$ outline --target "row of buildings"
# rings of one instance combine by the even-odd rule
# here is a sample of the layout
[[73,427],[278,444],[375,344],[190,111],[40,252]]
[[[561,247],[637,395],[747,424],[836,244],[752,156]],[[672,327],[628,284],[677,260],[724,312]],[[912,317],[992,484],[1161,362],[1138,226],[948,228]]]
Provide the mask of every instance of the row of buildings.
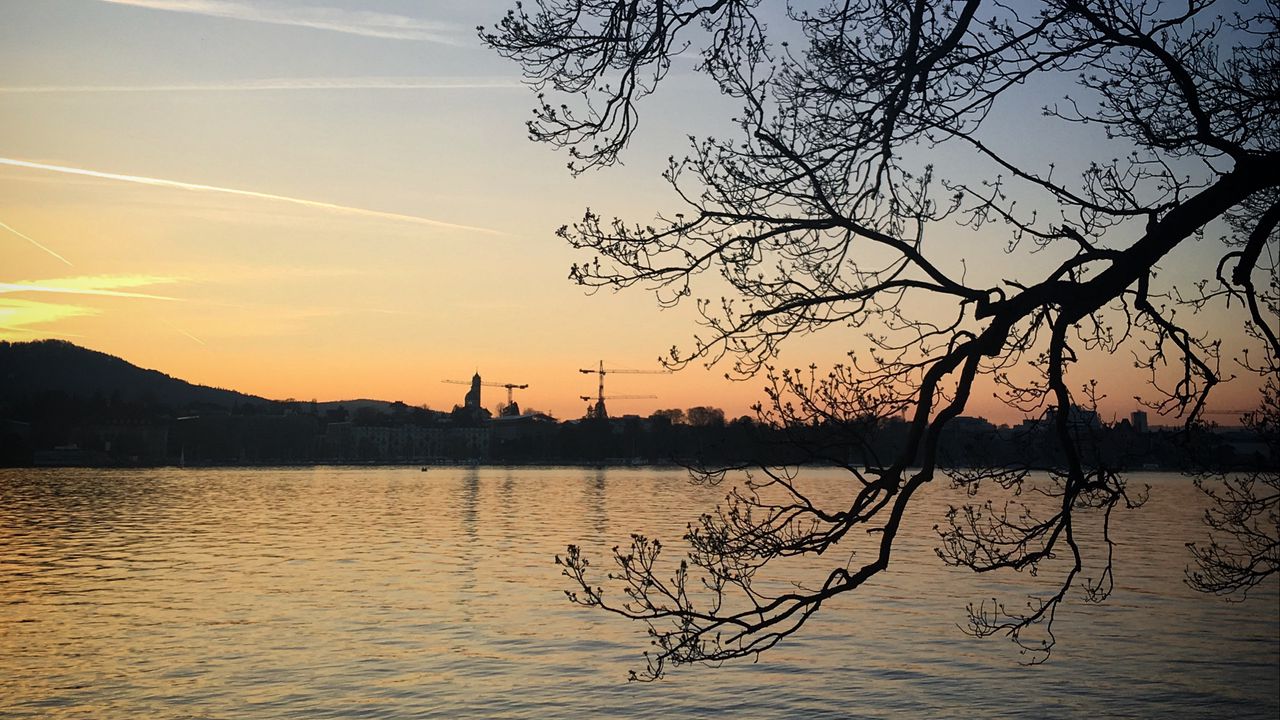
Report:
[[[481,377],[476,373],[462,403],[446,413],[394,403],[274,403],[270,407],[213,409],[187,414],[177,412],[56,414],[35,422],[0,421],[0,465],[98,465],[328,463],[623,462],[676,462],[689,461],[786,462],[811,460],[862,463],[894,456],[905,446],[908,425],[900,419],[883,420],[865,428],[835,426],[782,429],[760,426],[747,417],[727,422],[720,411],[672,415],[676,411],[662,411],[651,416],[591,417],[561,423],[542,413],[520,413],[513,402],[495,417],[481,406]],[[1058,451],[1051,431],[1056,420],[1048,416],[1013,427],[998,427],[981,418],[955,417],[948,426],[941,448],[941,460],[956,465],[1025,461],[1027,452],[1050,464]],[[1067,421],[1073,431],[1090,434],[1100,462],[1128,468],[1179,467],[1177,442],[1172,433],[1150,430],[1145,412],[1137,412],[1115,424],[1104,424],[1095,412],[1073,407]],[[1246,431],[1222,431],[1209,443],[1215,463],[1231,466],[1269,461],[1270,450]],[[797,440],[811,444],[806,454],[796,452]]]

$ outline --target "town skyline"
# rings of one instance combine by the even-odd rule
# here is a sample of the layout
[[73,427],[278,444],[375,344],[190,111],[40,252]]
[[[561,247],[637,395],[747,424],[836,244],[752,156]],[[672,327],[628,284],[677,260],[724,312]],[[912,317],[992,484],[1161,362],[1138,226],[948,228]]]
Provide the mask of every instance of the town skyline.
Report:
[[[456,384],[467,388],[452,408],[426,408],[384,399],[312,400],[262,398],[227,388],[201,386],[57,339],[24,343],[0,342],[0,375],[10,382],[0,388],[0,467],[100,467],[413,464],[698,466],[869,464],[904,447],[911,424],[903,415],[881,416],[859,426],[857,443],[849,443],[851,427],[840,423],[793,423],[775,415],[734,417],[715,407],[665,408],[643,416],[592,402],[581,417],[555,418],[535,409],[484,396],[484,388],[528,389],[483,381],[479,374]],[[1108,464],[1133,470],[1182,469],[1204,466],[1241,469],[1266,466],[1266,448],[1253,430],[1234,426],[1189,434],[1179,427],[1151,426],[1145,411],[1111,421],[1088,409],[1072,406],[1066,422],[1093,437]],[[1043,416],[1014,425],[995,424],[979,416],[957,416],[943,438],[943,462],[952,469],[986,463],[1063,462],[1049,441],[1056,418],[1052,409]]]

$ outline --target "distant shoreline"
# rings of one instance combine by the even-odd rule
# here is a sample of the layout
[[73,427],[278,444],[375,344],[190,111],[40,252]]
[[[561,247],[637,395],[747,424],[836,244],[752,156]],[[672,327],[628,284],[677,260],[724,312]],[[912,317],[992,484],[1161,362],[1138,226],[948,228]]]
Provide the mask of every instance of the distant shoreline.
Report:
[[[0,466],[0,471],[15,470],[154,470],[159,469],[192,470],[278,469],[335,468],[379,468],[416,469],[424,473],[439,469],[504,468],[579,468],[619,469],[634,468],[663,469],[690,469],[690,465],[677,462],[628,461],[619,459],[600,461],[530,461],[430,463],[394,462],[286,462],[234,463],[142,464],[134,465],[112,464],[83,464]],[[1137,467],[1116,470],[1123,474],[1148,473],[1187,475],[1194,473],[1191,469]],[[754,470],[762,466],[743,463],[727,465],[729,469]],[[841,468],[836,464],[821,464],[813,463],[800,466],[807,468]],[[1205,469],[1204,472],[1248,472],[1240,469]],[[936,468],[939,473],[957,469],[970,469],[964,466]],[[1030,472],[1048,472],[1041,468]],[[913,471],[919,468],[907,468]]]

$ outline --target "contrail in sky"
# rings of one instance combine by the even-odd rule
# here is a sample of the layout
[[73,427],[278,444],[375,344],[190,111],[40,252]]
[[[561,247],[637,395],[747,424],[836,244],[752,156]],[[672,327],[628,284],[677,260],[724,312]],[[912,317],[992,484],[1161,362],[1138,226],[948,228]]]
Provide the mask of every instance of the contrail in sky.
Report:
[[175,327],[174,329],[178,332],[201,345],[208,345],[205,341],[186,331]]
[[444,228],[494,235],[507,235],[501,231],[489,228],[452,223],[411,215],[373,210],[299,198],[245,190],[140,176],[103,172],[87,169],[39,163],[0,157],[0,165],[32,169],[168,188],[217,193],[282,202],[340,213],[393,220]]
[[198,92],[324,91],[349,90],[474,90],[523,88],[524,84],[515,79],[496,77],[321,77],[317,78],[274,78],[238,80],[226,82],[152,85],[54,85],[32,86],[0,86],[0,94],[105,93]]
[[0,221],[0,227],[19,237],[23,238],[40,249],[58,259],[69,266],[73,265],[70,261],[53,250],[21,232]]
[[208,345],[205,341],[191,333],[167,322],[163,320],[159,321],[167,327],[176,332],[181,334],[195,342],[201,345]]
[[459,46],[459,29],[455,24],[427,21],[403,15],[325,7],[291,7],[259,2],[253,3],[236,0],[99,0],[110,4],[271,24],[310,28],[368,37],[408,40],[421,40]]

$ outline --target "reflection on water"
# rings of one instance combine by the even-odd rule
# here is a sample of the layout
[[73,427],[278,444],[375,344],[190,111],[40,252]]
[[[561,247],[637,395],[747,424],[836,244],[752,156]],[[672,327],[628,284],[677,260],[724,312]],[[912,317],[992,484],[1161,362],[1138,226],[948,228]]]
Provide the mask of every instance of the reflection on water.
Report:
[[[572,542],[602,551],[637,531],[675,541],[698,512],[713,507],[725,489],[693,486],[679,472],[635,469],[306,469],[0,472],[0,717],[110,718],[711,716],[754,717],[1159,717],[1276,717],[1280,712],[1280,606],[1274,582],[1243,605],[1196,596],[1181,583],[1186,540],[1200,538],[1199,499],[1189,482],[1175,476],[1142,476],[1153,485],[1149,506],[1119,519],[1116,593],[1103,607],[1072,604],[1059,614],[1059,647],[1048,666],[1023,668],[1011,643],[968,639],[957,629],[966,603],[995,595],[1014,601],[1030,589],[1024,577],[982,578],[938,565],[928,532],[947,500],[937,488],[920,514],[890,574],[858,595],[833,601],[798,637],[752,664],[681,670],[657,685],[626,685],[623,680],[647,642],[642,628],[569,605],[551,556]],[[835,493],[841,476],[823,472],[816,482]]]

